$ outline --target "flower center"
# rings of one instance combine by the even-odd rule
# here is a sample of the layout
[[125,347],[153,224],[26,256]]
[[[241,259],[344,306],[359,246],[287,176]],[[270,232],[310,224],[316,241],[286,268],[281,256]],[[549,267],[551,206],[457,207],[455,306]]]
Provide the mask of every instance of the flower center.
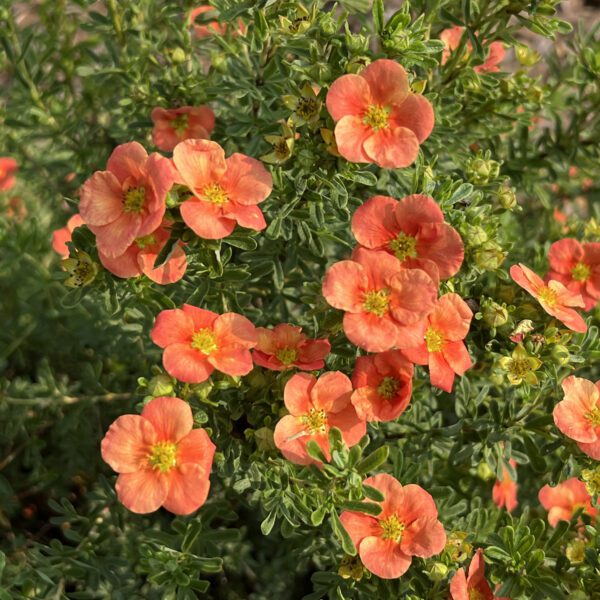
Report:
[[417,257],[416,244],[416,239],[412,236],[408,235],[403,232],[400,232],[395,239],[391,240],[388,245],[398,259],[402,261],[408,258],[413,258]]
[[286,139],[282,137],[274,146],[274,152],[276,156],[279,160],[283,160],[287,158],[291,155],[290,147],[289,147]]
[[405,526],[398,518],[395,513],[386,519],[379,521],[383,531],[381,537],[385,540],[391,540],[398,544],[401,540]]
[[584,416],[587,420],[591,422],[594,427],[600,426],[600,409],[596,406],[589,411],[584,414]]
[[522,378],[528,373],[533,370],[529,359],[525,358],[512,358],[509,364],[508,370],[514,377],[518,378]]
[[306,427],[310,434],[323,433],[327,432],[327,415],[325,411],[314,408],[311,408],[308,413],[299,418]]
[[177,465],[177,446],[174,442],[163,441],[153,445],[148,456],[148,461],[152,468],[161,472],[161,473],[165,473],[169,471]]
[[380,105],[370,105],[365,113],[363,117],[363,123],[368,126],[369,126],[375,131],[387,128],[389,124],[389,116],[390,112],[388,108]]
[[424,337],[428,352],[437,352],[441,351],[444,345],[445,340],[443,335],[437,330],[431,327],[426,330]]
[[203,188],[202,193],[203,197],[208,201],[213,203],[217,205],[223,205],[229,199],[227,194],[223,188],[217,183],[213,183]]
[[153,234],[149,234],[149,235],[136,238],[135,242],[139,249],[143,249],[147,247],[156,243],[156,239],[154,235]]
[[468,594],[469,600],[485,600],[486,597],[480,590],[472,588],[468,591]]
[[389,311],[389,292],[386,288],[382,290],[373,290],[366,293],[363,300],[363,306],[365,311],[369,313],[374,314],[379,317],[381,317]]
[[140,213],[143,209],[145,202],[145,191],[144,187],[130,188],[125,194],[123,203],[124,205],[124,211],[127,213]]
[[574,280],[579,281],[588,281],[590,274],[590,268],[586,264],[582,263],[577,263],[575,267],[572,269],[571,273]]
[[183,135],[188,127],[189,121],[189,114],[180,114],[175,117],[171,122],[171,124],[179,138]]
[[393,377],[387,377],[383,378],[377,389],[378,394],[384,398],[388,400],[394,397],[397,391],[400,386],[400,382]]
[[277,358],[283,365],[288,366],[292,364],[296,361],[298,352],[295,348],[286,347],[277,350],[275,354]]
[[584,469],[582,472],[582,479],[586,486],[588,493],[593,496],[600,494],[600,467],[596,467],[595,469]]
[[212,330],[208,328],[204,328],[194,333],[192,337],[191,347],[206,355],[211,354],[217,347],[214,334]]
[[319,102],[315,98],[305,97],[300,97],[297,101],[295,111],[301,118],[307,121],[316,116],[318,112],[319,106]]
[[539,295],[539,299],[549,307],[553,308],[556,306],[558,298],[557,296],[557,292],[549,287],[545,286],[540,290]]

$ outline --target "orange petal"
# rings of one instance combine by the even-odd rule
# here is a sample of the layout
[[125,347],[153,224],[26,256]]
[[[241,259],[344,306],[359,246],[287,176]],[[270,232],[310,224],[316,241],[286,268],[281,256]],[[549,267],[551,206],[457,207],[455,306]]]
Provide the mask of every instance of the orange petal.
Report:
[[117,220],[121,215],[123,211],[123,197],[122,188],[118,180],[114,174],[108,171],[98,171],[93,174],[83,185],[81,189],[79,209],[83,219],[90,225],[101,226],[109,224]]
[[360,73],[360,77],[364,78],[368,84],[371,96],[371,103],[383,106],[395,105],[402,104],[408,96],[409,90],[408,78],[405,70],[400,64],[392,60],[386,59],[379,59],[370,64]]
[[446,534],[443,526],[439,520],[435,517],[423,517],[416,518],[406,529],[403,534],[401,542],[401,550],[407,554],[426,558],[441,553],[446,543]]
[[368,107],[371,97],[367,81],[361,76],[352,74],[348,74],[340,77],[333,82],[327,94],[326,103],[327,109],[331,115],[334,121],[338,121],[345,116],[361,116]]
[[242,154],[235,153],[226,159],[227,170],[220,183],[230,198],[234,203],[248,206],[258,204],[266,199],[271,193],[273,185],[272,176],[260,161]]
[[397,578],[404,574],[410,566],[411,562],[411,557],[404,554],[400,548],[400,545],[390,540],[384,540],[379,537],[366,537],[361,542],[359,548],[359,555],[365,567],[373,574],[384,579],[392,579]]
[[285,386],[284,391],[284,404],[292,416],[301,416],[307,414],[313,406],[311,398],[311,392],[317,380],[315,376],[305,373],[299,373],[291,377]]
[[367,313],[345,313],[343,321],[343,326],[346,337],[354,344],[370,352],[379,352],[389,350],[396,345],[397,333],[397,329],[395,324],[390,318],[382,317]]
[[163,396],[155,398],[146,404],[141,414],[143,418],[147,419],[154,427],[158,440],[163,441],[178,442],[191,432],[193,425],[193,418],[191,409],[188,403],[176,397],[170,397]]
[[578,240],[571,238],[565,238],[552,244],[548,253],[548,258],[551,269],[560,273],[570,275],[572,270],[577,263],[581,262],[584,256],[584,248]]
[[202,189],[208,185],[220,181],[227,169],[224,152],[218,143],[207,140],[192,140],[181,141],[173,150],[173,161],[182,179],[189,188],[194,192]]
[[201,383],[207,380],[215,369],[208,361],[206,356],[194,349],[188,343],[176,343],[168,346],[163,353],[163,365],[166,371],[173,377],[183,382],[190,383]]
[[363,296],[367,289],[367,277],[362,266],[354,261],[345,260],[335,263],[328,269],[323,282],[323,294],[328,303],[335,308],[347,311],[356,312],[362,312]]
[[181,465],[183,464],[192,463],[196,464],[202,468],[203,476],[207,478],[210,473],[216,448],[204,429],[194,429],[179,441],[177,449],[177,464]]
[[136,415],[123,415],[114,421],[103,438],[101,445],[102,458],[118,473],[127,473],[138,471],[146,465],[151,446],[157,441],[157,434],[152,424],[143,417]]
[[311,391],[311,397],[315,408],[323,410],[328,413],[336,413],[346,408],[350,403],[350,398],[352,391],[352,384],[350,380],[346,375],[339,371],[334,371],[326,373],[319,377]]
[[180,213],[185,223],[200,237],[204,239],[221,239],[226,237],[232,233],[236,225],[235,219],[224,217],[222,209],[213,203],[193,198],[182,203],[180,207]]
[[351,538],[354,544],[358,547],[360,543],[365,537],[378,536],[381,534],[381,528],[377,519],[364,513],[360,513],[351,511],[344,511],[340,516],[340,520]]
[[163,503],[167,497],[169,486],[168,475],[149,469],[134,472],[120,474],[117,479],[115,487],[120,502],[127,508],[135,513],[144,514],[156,511]]
[[[417,158],[419,150],[419,143],[418,139],[413,131],[405,127],[394,126],[386,129],[382,129],[374,133],[363,141],[362,145],[362,149],[369,160],[367,162],[373,162],[383,168],[402,168],[410,166]],[[337,139],[337,126],[336,128],[336,141]],[[340,153],[344,154],[340,148]]]
[[396,107],[392,113],[390,119],[395,127],[399,127],[406,128],[412,131],[421,145],[430,135],[433,129],[435,120],[434,111],[430,102],[423,95],[411,93],[401,105]]
[[232,376],[243,376],[248,374],[253,368],[254,364],[252,359],[252,355],[249,350],[243,347],[230,345],[216,350],[208,357],[208,362],[217,369],[222,372]]
[[337,123],[334,130],[336,144],[339,153],[342,157],[351,162],[362,163],[375,162],[366,153],[364,147],[365,143],[373,136],[373,129],[363,123],[362,117],[348,115],[341,118]]
[[169,488],[167,496],[163,503],[164,508],[177,515],[187,515],[195,511],[205,503],[210,487],[210,482],[204,470],[200,465],[189,463],[185,463],[168,473],[169,479]]
[[116,147],[107,161],[107,170],[114,174],[121,184],[125,183],[127,179],[133,177],[136,179],[142,176],[148,155],[143,146],[137,142],[129,142]]
[[399,202],[393,198],[385,196],[374,196],[368,200],[354,212],[351,223],[352,231],[359,244],[368,248],[387,248],[387,244],[394,239],[400,230],[396,220],[394,211]]
[[192,335],[194,331],[194,324],[192,318],[181,309],[168,309],[160,312],[157,316],[152,330],[150,334],[152,341],[161,348],[165,348],[171,344],[182,343],[191,343]]

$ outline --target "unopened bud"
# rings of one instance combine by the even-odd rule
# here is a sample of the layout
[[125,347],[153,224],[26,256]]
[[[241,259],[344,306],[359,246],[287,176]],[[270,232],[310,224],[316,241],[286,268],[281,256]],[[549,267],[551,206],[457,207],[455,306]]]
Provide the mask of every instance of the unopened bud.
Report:
[[494,270],[499,268],[505,259],[506,254],[499,245],[495,241],[489,240],[480,247],[476,249],[473,256],[475,264],[481,269],[486,270]]
[[182,48],[178,47],[173,50],[171,54],[172,61],[175,63],[181,63],[185,61],[187,57],[185,52]]
[[500,205],[507,210],[510,210],[516,206],[517,202],[516,195],[514,189],[507,186],[502,186],[499,190],[497,194]]
[[484,185],[488,183],[499,175],[500,165],[497,161],[480,158],[473,158],[470,162],[467,168],[467,176],[470,182],[477,185]]
[[147,385],[147,392],[154,397],[165,396],[171,395],[174,389],[174,383],[171,377],[162,373],[161,375],[157,375],[151,378]]
[[484,307],[482,311],[483,320],[485,324],[492,328],[500,327],[507,323],[509,317],[507,309],[503,306],[493,301],[492,303]]
[[434,582],[438,582],[443,581],[446,577],[449,571],[448,567],[444,564],[440,562],[436,562],[430,569],[428,573],[429,579]]
[[541,57],[540,53],[532,49],[525,45],[520,45],[515,48],[515,54],[517,59],[521,65],[526,66],[531,66],[535,65],[539,61]]
[[551,354],[556,364],[563,366],[567,365],[570,361],[570,354],[568,349],[565,345],[557,344],[553,346]]

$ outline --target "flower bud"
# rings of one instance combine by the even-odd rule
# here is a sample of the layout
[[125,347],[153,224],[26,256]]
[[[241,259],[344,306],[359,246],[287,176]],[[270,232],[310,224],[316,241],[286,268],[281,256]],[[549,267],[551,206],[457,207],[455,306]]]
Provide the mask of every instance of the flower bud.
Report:
[[494,270],[500,267],[505,258],[506,254],[499,245],[495,241],[489,240],[480,247],[475,250],[473,257],[475,263],[480,269],[487,270]]
[[570,562],[575,564],[583,562],[585,557],[585,553],[586,541],[579,539],[574,539],[567,545],[565,553]]
[[534,65],[540,60],[541,56],[538,52],[532,49],[525,45],[520,45],[515,48],[515,54],[517,59],[521,65],[529,67]]
[[445,564],[440,562],[436,562],[429,570],[428,575],[429,579],[434,582],[438,582],[443,581],[446,577],[448,573],[449,569]]
[[491,328],[497,328],[507,323],[509,317],[507,309],[503,306],[495,302],[492,302],[483,308],[482,313],[484,323]]
[[565,345],[557,344],[553,346],[551,354],[554,361],[557,365],[562,366],[566,366],[570,361],[570,354],[568,349]]
[[500,165],[497,161],[477,157],[477,158],[472,159],[467,167],[467,177],[471,183],[478,185],[484,185],[488,183],[499,175]]
[[369,36],[365,36],[360,34],[354,34],[348,30],[346,32],[346,44],[349,51],[356,54],[360,54],[368,52],[369,48]]
[[353,74],[358,74],[371,62],[369,57],[363,56],[356,56],[351,59],[347,64],[346,69],[347,72]]
[[477,473],[478,477],[484,481],[488,481],[494,479],[496,475],[493,469],[489,465],[486,461],[481,461],[477,467]]
[[320,18],[319,24],[321,31],[325,36],[334,36],[337,30],[337,25],[335,20],[330,13],[326,13]]
[[227,70],[227,58],[225,54],[221,52],[212,52],[211,55],[211,63],[214,69],[224,74]]
[[187,57],[185,52],[181,47],[177,47],[179,48],[175,48],[171,53],[171,56],[173,63],[184,63]]
[[484,229],[480,226],[468,225],[466,233],[466,239],[469,245],[474,247],[483,245],[488,239],[488,236]]
[[174,389],[174,383],[171,377],[165,374],[157,375],[151,378],[147,385],[147,392],[154,397],[165,396],[171,395]]
[[516,195],[514,189],[507,186],[501,186],[497,194],[499,203],[505,210],[510,210],[516,206],[517,202]]

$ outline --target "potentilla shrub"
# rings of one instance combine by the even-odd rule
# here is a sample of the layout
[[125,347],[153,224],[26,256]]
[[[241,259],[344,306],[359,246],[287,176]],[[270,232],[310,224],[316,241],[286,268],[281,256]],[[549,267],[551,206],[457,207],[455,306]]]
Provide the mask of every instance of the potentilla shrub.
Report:
[[443,599],[600,599],[597,516],[600,481],[600,396],[597,310],[600,294],[600,213],[594,204],[600,140],[600,42],[588,19],[573,33],[556,0],[267,1],[214,0],[210,5],[133,0],[92,3],[40,1],[2,7],[0,137],[2,348],[0,352],[0,527],[3,531],[0,598]]

